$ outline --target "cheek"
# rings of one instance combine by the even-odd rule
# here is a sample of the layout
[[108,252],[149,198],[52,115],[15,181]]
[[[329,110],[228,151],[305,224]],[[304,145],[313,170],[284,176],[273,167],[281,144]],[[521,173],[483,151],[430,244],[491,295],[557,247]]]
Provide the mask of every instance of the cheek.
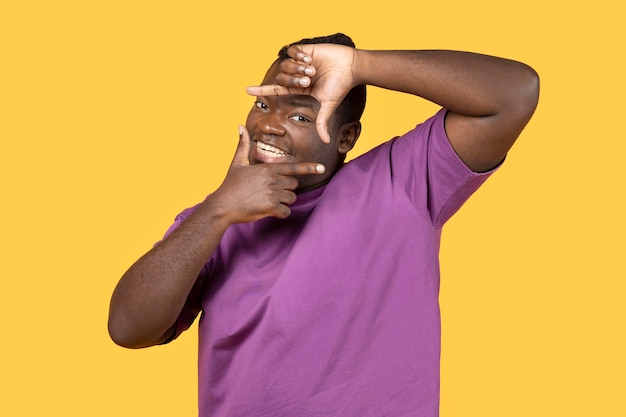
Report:
[[247,130],[250,132],[250,131],[255,124],[255,119],[252,113],[250,112],[247,117],[246,120],[245,125]]
[[335,148],[331,145],[326,144],[322,142],[320,138],[315,138],[316,142],[317,140],[316,146],[311,149],[310,155],[314,158],[314,162],[321,162],[328,168],[335,164],[337,160],[337,152]]

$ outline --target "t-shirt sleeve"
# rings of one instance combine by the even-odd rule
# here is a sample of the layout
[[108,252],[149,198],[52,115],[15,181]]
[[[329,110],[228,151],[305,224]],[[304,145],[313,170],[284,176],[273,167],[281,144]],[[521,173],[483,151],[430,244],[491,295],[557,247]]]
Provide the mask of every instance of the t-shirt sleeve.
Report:
[[444,121],[447,110],[442,108],[437,114],[404,135],[393,140],[391,152],[392,175],[395,182],[404,189],[407,195],[417,209],[425,213],[431,220],[435,228],[440,228],[486,180],[497,168],[485,173],[477,173],[468,168],[458,156],[452,147],[445,131]]
[[[162,343],[164,344],[169,343],[190,327],[202,309],[201,306],[201,298],[203,287],[203,285],[207,272],[209,266],[205,265],[195,282],[188,296],[184,306],[179,315],[176,322],[176,329],[172,336],[167,340]],[[174,230],[178,228],[195,209],[195,207],[186,209],[175,217],[174,223],[169,227],[164,236],[164,239],[168,237]]]

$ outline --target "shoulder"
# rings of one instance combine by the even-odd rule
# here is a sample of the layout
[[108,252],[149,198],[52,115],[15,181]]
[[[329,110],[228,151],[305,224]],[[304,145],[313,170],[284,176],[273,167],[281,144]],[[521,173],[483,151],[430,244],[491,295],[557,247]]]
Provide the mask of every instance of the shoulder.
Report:
[[442,150],[441,157],[455,158],[456,156],[450,145],[445,129],[446,109],[441,109],[433,115],[415,126],[410,130],[401,135],[392,138],[348,162],[348,166],[353,165],[364,168],[371,168],[380,164],[384,165],[404,163],[412,163],[417,160],[427,157],[427,153],[430,147]]

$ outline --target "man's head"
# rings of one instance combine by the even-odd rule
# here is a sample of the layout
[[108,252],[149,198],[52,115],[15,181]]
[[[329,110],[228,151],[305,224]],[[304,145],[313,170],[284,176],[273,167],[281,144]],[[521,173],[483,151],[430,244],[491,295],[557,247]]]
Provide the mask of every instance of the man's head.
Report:
[[[366,102],[366,85],[360,85],[353,88],[346,96],[335,112],[334,118],[334,122],[339,125],[351,122],[358,122],[363,114]],[[355,48],[355,44],[350,37],[342,33],[337,33],[332,35],[312,38],[305,38],[291,44],[282,47],[279,51],[276,63],[279,63],[286,59],[290,58],[287,52],[288,48],[292,45],[313,44],[321,44],[325,43],[343,45]]]
[[[326,168],[325,173],[320,175],[307,175],[298,177],[299,184],[297,192],[301,192],[316,188],[328,182],[343,162],[348,151],[352,149],[360,133],[361,126],[359,121],[365,105],[365,86],[359,86],[352,89],[344,99],[330,119],[328,129],[331,143],[324,143],[319,136],[316,125],[317,116],[321,105],[312,95],[275,95],[258,97],[248,116],[246,127],[250,134],[251,144],[249,158],[250,164],[263,163],[275,163],[314,162],[323,164]],[[300,40],[294,44],[331,43],[354,47],[354,43],[345,35],[337,34],[331,36]],[[279,53],[279,57],[273,62],[265,76],[262,85],[273,85],[279,72],[280,63],[289,57],[286,53],[287,47],[283,47]]]

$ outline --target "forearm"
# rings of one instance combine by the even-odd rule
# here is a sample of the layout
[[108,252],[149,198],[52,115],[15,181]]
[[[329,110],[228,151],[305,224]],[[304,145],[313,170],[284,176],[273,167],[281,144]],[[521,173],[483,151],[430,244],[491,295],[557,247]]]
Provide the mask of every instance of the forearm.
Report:
[[293,190],[298,189],[298,181],[295,176],[324,174],[323,166],[316,162],[303,162],[260,164],[250,164],[250,138],[247,129],[241,126],[239,142],[235,156],[224,181],[183,223],[158,245],[141,258],[124,274],[112,296],[109,319],[109,332],[114,342],[127,347],[146,347],[165,341],[170,334],[175,323],[201,270],[216,248],[226,230],[233,224],[252,222],[266,217],[287,218],[290,213],[289,205],[297,199]]
[[439,50],[425,51],[374,51],[358,50],[358,60],[355,64],[355,78],[358,84],[367,84],[420,96],[454,112],[469,116],[491,116],[508,110],[512,107],[525,105],[533,108],[536,101],[536,73],[528,66],[516,61],[468,52]]
[[229,224],[214,206],[209,198],[201,205],[169,236],[138,260],[122,277],[112,295],[109,317],[109,333],[116,343],[125,347],[136,348],[151,346],[162,342],[170,335],[169,331],[175,323],[202,268],[213,252]]
[[359,51],[355,77],[359,82],[416,95],[436,103],[449,110],[445,127],[450,142],[457,154],[469,168],[477,172],[488,171],[501,162],[531,117],[537,105],[539,89],[539,79],[534,70],[522,63],[501,58],[467,52],[449,51]]

